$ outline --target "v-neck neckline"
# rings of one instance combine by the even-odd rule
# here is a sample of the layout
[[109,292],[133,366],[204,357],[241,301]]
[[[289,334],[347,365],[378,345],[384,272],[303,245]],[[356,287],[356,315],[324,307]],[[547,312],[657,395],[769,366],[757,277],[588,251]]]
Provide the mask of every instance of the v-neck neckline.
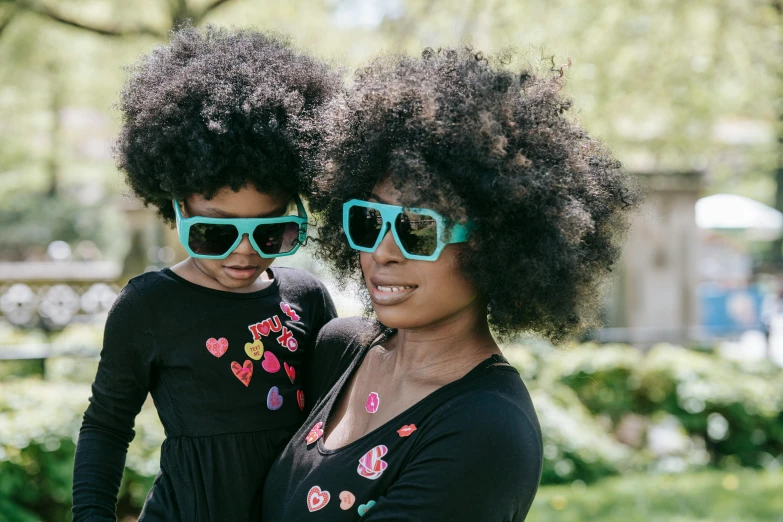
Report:
[[[442,393],[474,377],[483,371],[497,364],[502,363],[513,369],[501,354],[493,354],[476,365],[462,377],[444,385],[430,393],[391,419],[358,438],[342,446],[335,448],[326,448],[324,444],[325,436],[320,437],[315,444],[319,452],[323,455],[331,455],[348,449],[362,443],[367,439],[400,422],[401,419]],[[389,338],[397,330],[388,328],[371,343],[362,349],[361,353],[354,359],[332,389],[331,397],[324,405],[324,409],[319,416],[323,418],[321,430],[326,434],[326,428],[337,400],[342,394],[348,382],[361,365],[364,359],[371,349]]]

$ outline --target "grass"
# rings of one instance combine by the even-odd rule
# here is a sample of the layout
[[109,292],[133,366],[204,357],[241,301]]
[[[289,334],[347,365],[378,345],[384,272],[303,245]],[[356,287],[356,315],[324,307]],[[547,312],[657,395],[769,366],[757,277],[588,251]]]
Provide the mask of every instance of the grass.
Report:
[[606,479],[588,486],[580,482],[567,486],[548,486],[540,488],[528,518],[532,522],[579,522],[586,521],[621,522],[783,522],[783,472],[739,470],[734,472],[718,471],[695,472],[679,475],[639,475]]

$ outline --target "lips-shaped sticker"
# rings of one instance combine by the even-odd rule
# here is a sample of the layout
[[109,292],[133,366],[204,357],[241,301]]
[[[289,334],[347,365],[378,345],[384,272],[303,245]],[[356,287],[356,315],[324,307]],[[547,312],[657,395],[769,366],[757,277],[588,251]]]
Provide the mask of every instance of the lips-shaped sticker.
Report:
[[400,437],[407,437],[411,435],[417,428],[415,424],[411,424],[409,425],[405,425],[400,428],[397,432],[398,433]]

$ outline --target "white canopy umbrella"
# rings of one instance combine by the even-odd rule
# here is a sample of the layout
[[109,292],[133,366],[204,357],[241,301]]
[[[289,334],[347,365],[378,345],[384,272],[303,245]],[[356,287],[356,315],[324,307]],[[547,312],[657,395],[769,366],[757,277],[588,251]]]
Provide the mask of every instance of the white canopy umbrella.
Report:
[[699,228],[706,229],[717,229],[736,230],[745,232],[751,240],[773,240],[783,236],[783,213],[762,203],[746,197],[732,194],[717,194],[699,199],[695,206],[696,223]]

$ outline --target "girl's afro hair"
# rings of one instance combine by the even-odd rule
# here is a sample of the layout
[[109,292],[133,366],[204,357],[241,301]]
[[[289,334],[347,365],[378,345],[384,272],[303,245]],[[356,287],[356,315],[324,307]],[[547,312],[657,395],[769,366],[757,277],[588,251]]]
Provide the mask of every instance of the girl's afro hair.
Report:
[[468,48],[425,50],[420,58],[392,56],[378,59],[357,73],[354,88],[332,102],[326,114],[326,145],[310,206],[320,217],[318,256],[332,261],[342,282],[361,277],[358,253],[349,247],[341,227],[342,203],[353,198],[367,199],[375,185],[387,176],[401,193],[403,206],[429,206],[453,221],[471,220],[475,228],[460,258],[461,270],[476,286],[487,307],[490,324],[502,338],[533,330],[556,341],[590,324],[600,306],[599,284],[615,265],[621,250],[620,242],[630,211],[640,203],[641,192],[608,151],[565,115],[572,103],[561,95],[560,77],[528,71],[517,72]]
[[210,198],[221,188],[230,187],[236,191],[250,183],[261,192],[275,194],[292,194],[301,190],[308,171],[308,156],[319,147],[320,134],[314,124],[316,112],[340,89],[339,77],[325,64],[293,49],[286,37],[246,29],[200,28],[185,26],[172,32],[170,44],[157,48],[129,68],[130,76],[122,92],[119,106],[124,122],[114,150],[118,168],[123,171],[132,190],[147,205],[154,205],[165,222],[173,223],[174,215],[171,200],[197,194]]

